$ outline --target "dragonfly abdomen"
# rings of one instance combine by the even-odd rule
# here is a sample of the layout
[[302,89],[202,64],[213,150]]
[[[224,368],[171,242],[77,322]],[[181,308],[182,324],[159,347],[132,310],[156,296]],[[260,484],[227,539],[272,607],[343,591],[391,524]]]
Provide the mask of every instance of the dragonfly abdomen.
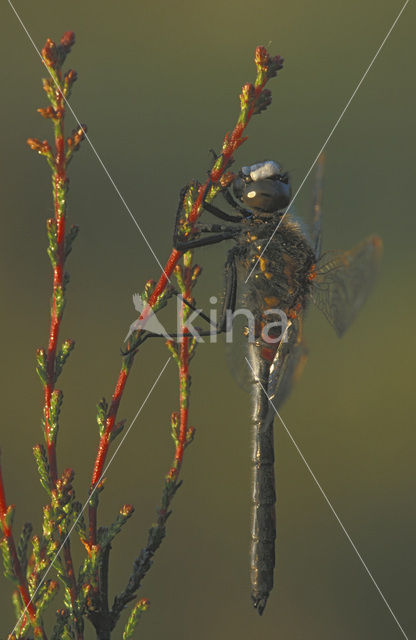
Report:
[[250,573],[251,595],[255,607],[261,615],[273,586],[273,575],[275,563],[275,548],[276,528],[275,509],[276,495],[275,490],[274,467],[273,415],[270,411],[269,399],[263,389],[267,389],[269,376],[270,364],[259,358],[254,373],[252,427],[253,431],[252,466],[253,487],[252,492],[252,518],[250,560]]

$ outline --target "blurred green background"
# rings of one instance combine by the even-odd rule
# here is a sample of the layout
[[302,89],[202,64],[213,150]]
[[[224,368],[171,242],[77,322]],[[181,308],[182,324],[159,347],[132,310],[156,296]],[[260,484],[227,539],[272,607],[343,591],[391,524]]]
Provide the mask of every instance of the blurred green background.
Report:
[[[168,258],[179,189],[193,177],[203,179],[210,161],[209,148],[219,149],[224,133],[235,124],[241,84],[254,79],[253,49],[261,43],[285,57],[285,69],[271,83],[273,105],[249,125],[249,138],[236,156],[236,166],[272,157],[290,170],[296,189],[400,9],[401,2],[316,1],[200,2],[54,2],[21,0],[15,5],[38,47],[72,28],[78,40],[67,64],[79,72],[71,103],[162,264]],[[385,253],[380,283],[350,332],[340,342],[319,312],[311,309],[305,331],[311,354],[303,376],[281,414],[407,634],[415,636],[415,447],[413,385],[415,342],[412,324],[415,312],[414,285],[414,139],[415,85],[411,43],[416,7],[410,3],[327,146],[324,249],[346,249],[373,231],[383,236]],[[276,585],[262,619],[252,610],[248,591],[249,465],[248,397],[235,384],[225,365],[223,340],[217,345],[201,345],[194,360],[191,422],[197,429],[195,442],[187,452],[183,472],[184,485],[176,496],[166,538],[139,593],[153,603],[137,631],[136,637],[173,640],[249,638],[390,640],[403,637],[281,425],[277,426],[278,551]],[[8,501],[18,504],[16,528],[27,519],[39,526],[44,496],[34,469],[31,446],[40,440],[41,389],[34,371],[34,348],[46,344],[51,276],[46,252],[45,219],[52,214],[49,173],[45,162],[25,146],[26,137],[50,137],[50,127],[35,111],[46,103],[39,81],[44,73],[39,58],[7,3],[1,6],[1,194],[3,229],[0,239],[3,361],[1,442]],[[158,278],[160,270],[87,143],[70,166],[70,220],[82,228],[67,265],[72,277],[61,337],[74,337],[77,345],[60,381],[65,397],[59,445],[60,467],[75,466],[78,499],[85,500],[97,443],[95,404],[103,394],[110,398],[120,366],[119,347],[135,314],[130,297],[149,277]],[[111,594],[121,589],[153,520],[173,451],[169,433],[169,415],[178,405],[175,366],[171,363],[111,466],[99,513],[102,524],[111,523],[123,502],[133,502],[137,511],[113,546],[111,568]],[[137,360],[118,416],[131,421],[168,356],[162,341],[146,345]],[[221,288],[225,245],[196,252],[204,271],[196,297],[203,304]],[[9,584],[1,577],[1,634],[4,638],[13,626]],[[295,205],[299,214],[310,206],[312,183],[309,179]],[[91,626],[85,638],[95,637]],[[75,556],[82,557],[75,541]]]

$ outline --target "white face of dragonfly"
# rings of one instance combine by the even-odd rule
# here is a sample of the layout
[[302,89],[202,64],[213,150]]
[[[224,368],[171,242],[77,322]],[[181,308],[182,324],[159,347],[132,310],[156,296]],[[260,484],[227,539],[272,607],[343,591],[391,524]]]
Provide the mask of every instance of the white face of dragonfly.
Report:
[[255,164],[248,166],[242,167],[242,172],[244,176],[250,176],[251,180],[255,182],[259,180],[281,175],[282,170],[279,164],[273,161],[264,161],[264,162]]

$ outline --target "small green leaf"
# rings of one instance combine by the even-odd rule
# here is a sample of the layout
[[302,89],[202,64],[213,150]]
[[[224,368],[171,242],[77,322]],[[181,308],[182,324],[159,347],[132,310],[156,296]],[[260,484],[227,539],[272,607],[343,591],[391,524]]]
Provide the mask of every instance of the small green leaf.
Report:
[[49,218],[46,223],[47,225],[47,232],[49,244],[47,248],[47,252],[53,269],[56,267],[57,261],[58,244],[57,241],[57,226],[55,218]]
[[198,189],[200,185],[197,181],[192,181],[189,186],[184,195],[184,210],[187,217],[190,214],[194,204],[198,196]]
[[251,83],[247,83],[242,87],[242,91],[240,95],[240,115],[238,121],[240,123],[246,122],[248,112],[253,102],[255,95],[255,88]]
[[3,572],[6,579],[8,579],[17,584],[18,582],[15,576],[13,569],[13,565],[7,539],[3,537],[0,543],[1,550],[3,561]]
[[63,631],[61,638],[61,640],[75,640],[75,635],[72,629],[67,625],[66,625]]
[[58,206],[58,218],[62,215],[65,209],[67,192],[68,188],[68,181],[61,178],[56,180],[53,184],[56,198]]
[[62,315],[64,308],[65,304],[64,293],[64,286],[58,285],[57,285],[54,290],[54,297],[56,312],[57,317],[60,318]]
[[42,444],[38,444],[33,447],[33,452],[37,466],[41,484],[42,486],[49,495],[51,495],[50,482],[50,472],[48,460],[44,446]]
[[91,495],[88,503],[90,508],[97,508],[98,506],[99,500],[98,493],[98,489],[96,489]]
[[7,527],[10,529],[12,529],[15,512],[15,505],[9,505],[6,510],[6,512],[4,515],[5,522]]
[[44,90],[47,95],[49,100],[54,108],[55,106],[56,108],[56,99],[54,87],[49,79],[43,77],[42,81],[42,85]]
[[73,130],[71,136],[67,138],[66,142],[67,144],[66,160],[68,165],[72,159],[74,152],[78,151],[83,140],[85,139],[86,135],[87,128],[86,124],[80,124],[82,125]]
[[50,603],[54,597],[58,593],[59,587],[59,583],[53,580],[51,580],[43,583],[37,593],[36,603],[37,611],[40,612],[46,608]]
[[58,378],[67,359],[75,346],[75,342],[71,339],[66,339],[63,343],[56,357],[55,366],[55,383]]
[[166,345],[170,352],[178,367],[180,367],[180,360],[177,347],[176,346],[172,341],[166,341]]
[[57,263],[57,253],[56,249],[55,249],[50,246],[48,247],[47,248],[47,253],[51,263],[51,265],[53,269],[56,267]]
[[190,426],[189,426],[187,430],[186,435],[185,447],[192,443],[196,431],[194,427]]
[[54,517],[52,506],[48,504],[43,507],[43,528],[42,532],[45,539],[48,540],[52,538],[56,524]]
[[49,420],[49,438],[51,442],[55,442],[59,426],[59,418],[63,400],[63,393],[60,389],[55,389],[52,393],[51,398]]
[[106,418],[107,418],[108,404],[104,396],[97,405],[97,423],[99,427],[99,431],[100,439],[103,435],[105,430]]
[[56,249],[57,245],[57,226],[55,218],[48,218],[46,222],[47,229],[47,233],[50,246]]
[[75,523],[75,529],[79,536],[81,541],[86,541],[88,537],[87,530],[84,517],[82,511],[82,505],[78,500],[74,500],[72,505],[73,509],[73,515]]
[[77,79],[77,73],[72,68],[65,73],[64,77],[63,90],[63,94],[68,100],[71,94],[72,86]]
[[101,529],[101,536],[98,541],[101,547],[104,548],[110,544],[114,538],[121,530],[121,529],[134,512],[134,507],[129,504],[125,504],[121,509],[116,519],[110,527]]
[[28,545],[33,529],[32,525],[29,521],[23,525],[19,540],[17,547],[17,552],[18,558],[24,575],[26,573],[27,561],[27,553]]
[[36,371],[43,385],[47,385],[48,380],[47,371],[47,359],[45,350],[42,348],[36,350]]
[[23,635],[28,631],[30,624],[30,619],[28,615],[25,619],[25,624],[23,624],[24,620],[21,619],[22,615],[21,600],[19,592],[15,590],[12,595],[12,601],[15,612],[16,620],[19,621],[19,625],[18,630],[19,628],[18,636],[16,636],[20,638],[25,636]]
[[150,605],[150,601],[145,598],[140,599],[133,608],[130,615],[122,636],[123,640],[130,640],[133,636],[134,631],[137,624],[144,612],[146,612]]
[[34,535],[32,538],[32,546],[36,565],[37,564],[38,564],[41,559],[41,553],[40,540],[38,536]]
[[179,412],[176,411],[171,413],[171,435],[174,441],[176,447],[178,445],[179,439]]
[[53,629],[52,633],[51,640],[61,640],[64,636],[65,631],[65,627],[69,619],[69,610],[61,609],[56,611],[56,622]]

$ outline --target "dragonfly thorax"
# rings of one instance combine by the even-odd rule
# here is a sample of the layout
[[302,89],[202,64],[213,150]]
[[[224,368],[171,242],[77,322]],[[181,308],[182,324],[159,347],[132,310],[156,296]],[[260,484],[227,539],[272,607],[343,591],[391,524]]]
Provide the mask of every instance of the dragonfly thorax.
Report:
[[241,269],[245,274],[244,281],[255,266],[255,269],[245,285],[247,304],[259,318],[270,307],[278,307],[285,312],[288,316],[297,309],[301,310],[305,307],[307,296],[311,287],[311,282],[309,275],[316,260],[314,253],[308,241],[296,223],[288,216],[284,218],[280,226],[271,239],[271,234],[279,218],[276,214],[271,221],[262,221],[253,218],[248,224],[248,228],[240,238],[236,250],[236,257]]

